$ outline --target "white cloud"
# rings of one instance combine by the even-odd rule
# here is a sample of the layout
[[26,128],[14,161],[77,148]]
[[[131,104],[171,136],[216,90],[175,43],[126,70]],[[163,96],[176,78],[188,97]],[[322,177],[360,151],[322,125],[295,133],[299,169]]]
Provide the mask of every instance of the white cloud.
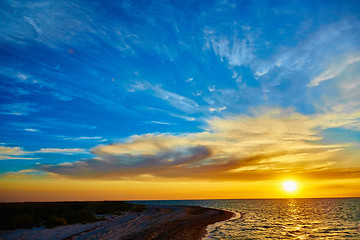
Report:
[[[29,169],[24,169],[26,170],[22,170],[14,172],[7,172],[4,174],[0,174],[6,176],[8,178],[18,179],[21,178],[28,178],[33,176],[34,175],[44,175],[44,172],[38,171],[39,170]],[[48,174],[46,175],[50,175],[52,174]]]
[[176,114],[172,112],[165,110],[157,108],[148,108],[148,110],[154,111],[158,111],[164,113],[173,117],[179,118],[183,119],[187,121],[193,121],[197,120],[195,118],[184,114],[180,115],[181,114]]
[[23,149],[19,147],[8,147],[0,146],[0,154],[9,155],[17,156],[20,155],[24,155],[28,153],[29,152],[23,151]]
[[16,77],[18,77],[18,79],[25,81],[26,80],[30,77],[29,76],[22,73],[18,73],[17,72]]
[[129,85],[127,89],[128,92],[132,92],[143,91],[148,89],[148,87],[145,83],[138,81],[137,82],[130,84]]
[[[93,27],[89,19],[93,18],[90,9],[86,5],[81,6],[77,3],[67,4],[63,2],[37,4],[37,2],[30,2],[26,4],[20,1],[15,0],[4,3],[1,13],[3,19],[7,24],[8,27],[0,29],[0,35],[4,41],[12,42],[21,45],[26,44],[32,41],[37,41],[50,47],[55,48],[59,47],[60,42],[61,43],[71,46],[74,42],[75,37],[87,32],[89,33],[94,31]],[[10,9],[13,11],[7,11],[4,9]],[[56,9],[56,14],[54,13],[54,9]]]
[[350,65],[360,62],[360,55],[355,55],[357,56],[349,56],[344,59],[340,62],[335,63],[328,67],[329,68],[314,78],[307,86],[310,87],[314,87],[319,85],[319,83],[336,77],[339,75]]
[[25,131],[32,132],[38,132],[39,130],[38,129],[30,128],[25,128]]
[[52,96],[56,99],[58,100],[65,101],[69,101],[73,99],[73,97],[71,95],[63,93],[57,92],[52,92],[51,95]]
[[83,153],[87,153],[87,150],[80,148],[41,148],[40,150],[32,152],[35,153],[59,153],[66,154]]
[[66,140],[72,140],[76,141],[87,140],[104,141],[106,141],[108,140],[100,136],[88,136],[72,137],[66,137],[62,136],[60,137]]
[[32,155],[36,153],[57,153],[70,155],[69,154],[81,153],[85,153],[89,152],[85,149],[77,148],[41,148],[40,150],[34,151],[25,151],[20,147],[10,147],[0,146],[0,160],[18,159],[25,160],[33,160],[38,159],[40,158],[28,157],[23,157],[28,155]]
[[155,96],[156,96],[162,99],[174,107],[184,112],[189,113],[193,113],[198,112],[200,111],[199,106],[195,101],[189,98],[187,98],[178,94],[168,91],[164,89],[159,86],[150,86],[153,91]]
[[17,157],[5,155],[1,155],[0,153],[0,160],[37,160],[40,158],[26,157]]
[[215,85],[212,85],[208,87],[209,92],[213,92],[217,89],[215,89]]
[[204,93],[200,90],[192,93],[194,96],[200,96]]
[[1,104],[0,107],[1,110],[0,114],[19,115],[29,115],[29,113],[36,112],[37,112],[41,109],[34,103],[13,103],[9,104]]
[[28,17],[25,16],[24,19],[33,26],[39,36],[41,35],[43,31],[39,28],[37,23],[35,23],[35,22],[32,18]]
[[77,137],[73,139],[80,140],[100,140],[103,138],[100,136],[91,137],[85,136],[81,136],[83,137]]
[[38,158],[26,157],[20,157],[20,156],[32,154],[33,153],[25,151],[20,147],[10,147],[0,146],[0,160],[9,160],[16,159],[29,160],[33,160]]
[[[43,118],[39,119],[35,119],[38,121],[34,122],[11,122],[7,124],[9,126],[20,129],[22,131],[25,129],[35,129],[39,131],[44,128],[47,129],[61,129],[65,126],[68,128],[76,128],[87,129],[92,130],[96,128],[96,126],[75,123],[69,122],[65,122],[55,118]],[[61,136],[62,139],[65,136]]]
[[173,114],[174,113],[169,113],[169,115],[174,117],[181,118],[187,121],[195,121],[196,119],[196,118],[183,115]]
[[149,121],[148,123],[154,124],[169,125],[175,125],[175,123],[162,122],[158,121]]
[[257,76],[262,76],[266,74],[267,74],[269,69],[264,69],[261,71],[256,71],[255,74]]
[[230,37],[226,36],[216,36],[213,31],[205,31],[205,41],[206,39],[205,46],[207,48],[212,48],[216,55],[218,55],[221,59],[221,61],[227,60],[230,66],[236,66],[249,65],[252,60],[253,60],[254,56],[254,51],[251,45],[251,37],[249,36],[243,39],[239,39],[234,36]]
[[[310,84],[309,82],[308,87],[313,87],[317,85],[321,82],[331,78],[338,74],[337,72],[343,68],[336,63],[329,67],[328,61],[335,56],[347,54],[358,46],[356,40],[358,38],[357,34],[359,26],[359,22],[355,21],[348,21],[344,20],[335,23],[322,26],[314,30],[312,34],[298,42],[296,46],[283,46],[277,49],[277,53],[269,56],[263,59],[257,59],[251,62],[251,67],[255,73],[255,77],[260,78],[265,75],[275,73],[278,77],[266,80],[270,87],[275,86],[279,84],[279,78],[288,78],[287,75],[292,75],[297,72],[307,77],[312,78]],[[324,69],[324,65],[328,65],[328,71],[323,71],[320,75],[318,69]]]
[[221,112],[222,111],[226,109],[226,106],[223,107],[215,108],[210,107],[209,110],[211,113],[215,111]]
[[186,113],[191,113],[200,112],[201,110],[198,104],[193,100],[173,92],[168,91],[164,89],[159,85],[154,86],[150,83],[146,82],[137,82],[134,86],[134,84],[130,85],[131,92],[132,91],[143,91],[146,93],[161,99],[163,100],[175,108],[180,110]]

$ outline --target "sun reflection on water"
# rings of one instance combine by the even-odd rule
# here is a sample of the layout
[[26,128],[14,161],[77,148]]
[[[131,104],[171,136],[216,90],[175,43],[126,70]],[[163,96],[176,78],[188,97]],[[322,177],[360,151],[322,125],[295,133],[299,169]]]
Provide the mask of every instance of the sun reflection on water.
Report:
[[301,212],[300,207],[297,200],[292,199],[288,199],[287,214],[288,221],[286,225],[283,226],[283,231],[284,231],[283,235],[289,237],[295,237],[299,239],[306,239],[311,235],[302,229],[307,227],[302,220],[302,216]]

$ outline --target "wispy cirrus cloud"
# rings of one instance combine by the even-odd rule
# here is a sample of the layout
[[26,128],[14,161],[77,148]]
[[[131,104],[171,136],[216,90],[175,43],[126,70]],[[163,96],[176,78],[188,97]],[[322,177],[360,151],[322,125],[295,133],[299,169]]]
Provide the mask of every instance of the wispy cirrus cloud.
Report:
[[223,107],[215,108],[210,107],[209,110],[211,113],[216,111],[220,112],[224,110],[226,110],[226,106]]
[[85,149],[79,148],[41,148],[40,150],[32,151],[26,151],[21,147],[12,147],[0,146],[0,160],[20,159],[23,160],[33,160],[40,159],[37,157],[33,157],[31,156],[38,153],[42,154],[43,153],[53,153],[69,155],[80,153],[87,153],[89,152]]
[[137,82],[129,85],[128,90],[130,92],[142,92],[150,95],[160,99],[164,101],[173,107],[181,111],[189,114],[201,112],[203,109],[193,100],[189,98],[176,93],[164,89],[162,86],[158,85],[152,85],[151,83],[147,82]]
[[187,113],[192,113],[199,112],[200,110],[199,105],[193,100],[189,98],[185,97],[173,92],[168,91],[159,86],[150,86],[153,91],[155,96],[156,96],[162,99],[172,106],[179,109],[180,110]]
[[[47,3],[41,3],[35,2],[24,4],[19,1],[5,2],[2,11],[2,21],[8,24],[8,28],[0,30],[0,34],[4,41],[10,41],[19,44],[26,44],[34,40],[54,48],[61,40],[65,43],[71,43],[73,32],[76,28],[80,35],[86,29],[87,31],[91,31],[91,24],[85,20],[90,18],[92,15],[81,10],[76,10],[76,7],[79,7],[77,3],[68,4],[66,3],[58,3],[54,5]],[[7,11],[4,9],[13,9],[18,13],[13,15],[11,11]],[[56,14],[53,14],[53,9],[56,8],[57,10]],[[80,14],[73,15],[76,11]],[[70,34],[67,37],[66,34]]]
[[92,141],[101,142],[105,142],[109,139],[104,138],[101,136],[84,136],[74,137],[58,136],[58,137],[63,139],[65,140],[82,141]]
[[317,86],[322,82],[336,77],[339,75],[349,66],[360,62],[360,55],[358,54],[356,55],[348,56],[344,59],[339,62],[337,62],[328,67],[325,71],[320,74],[310,81],[310,83],[306,86],[310,87],[314,87]]
[[19,103],[1,104],[0,107],[0,114],[21,115],[28,115],[33,112],[38,112],[41,108],[34,103],[29,103],[25,102],[27,103]]
[[226,36],[218,36],[215,32],[210,30],[205,30],[205,49],[211,49],[220,57],[221,61],[227,61],[230,66],[240,66],[244,65],[246,66],[250,64],[254,57],[254,50],[252,44],[252,40],[250,36],[248,36],[242,39],[235,36],[230,37]]
[[81,153],[85,153],[89,152],[85,149],[79,148],[41,148],[41,149],[37,151],[33,151],[33,153],[54,153],[69,154]]
[[5,77],[17,82],[18,83],[20,83],[28,85],[33,85],[41,88],[45,87],[47,91],[48,90],[53,90],[57,89],[55,84],[51,82],[43,80],[42,78],[31,73],[30,74],[28,70],[18,71],[20,70],[15,67],[11,66],[4,66],[0,68],[0,74],[4,76]]
[[[42,129],[63,129],[64,127],[69,128],[78,128],[92,130],[92,129],[96,129],[96,126],[85,124],[81,124],[69,121],[64,121],[60,119],[54,118],[41,118],[43,119],[38,119],[33,121],[25,122],[27,123],[21,122],[11,122],[6,125],[23,130],[24,129],[36,129],[40,131]],[[65,136],[60,136],[63,137]]]
[[175,118],[179,118],[184,120],[187,121],[194,121],[197,119],[188,115],[182,114],[176,114],[172,112],[165,110],[157,108],[149,107],[151,108],[147,108],[147,110],[152,111],[157,111],[164,114],[168,115]]
[[[272,179],[289,173],[324,178],[343,178],[345,169],[340,166],[341,161],[336,157],[339,152],[343,153],[351,150],[351,144],[328,144],[322,143],[321,130],[334,127],[358,129],[355,123],[359,123],[360,112],[341,116],[319,115],[304,115],[297,113],[290,109],[263,109],[259,111],[255,111],[250,115],[243,115],[225,118],[215,118],[208,121],[208,127],[206,131],[197,133],[177,135],[167,134],[149,134],[133,136],[124,142],[110,145],[101,145],[90,150],[96,157],[75,162],[69,162],[56,165],[38,165],[36,169],[61,175],[78,178],[103,178],[118,179],[137,178],[144,175],[163,178],[234,180],[259,180]],[[354,169],[360,169],[360,165],[355,162],[351,162]],[[357,173],[351,177],[360,177]]]
[[28,132],[39,132],[39,130],[34,128],[25,128],[24,130]]
[[175,123],[164,122],[158,121],[148,121],[147,123],[153,124],[168,125],[175,125]]

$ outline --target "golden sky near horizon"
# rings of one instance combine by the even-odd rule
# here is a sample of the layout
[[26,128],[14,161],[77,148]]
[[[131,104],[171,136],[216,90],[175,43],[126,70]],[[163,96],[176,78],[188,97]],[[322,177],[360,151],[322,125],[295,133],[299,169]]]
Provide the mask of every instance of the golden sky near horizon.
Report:
[[298,190],[290,193],[285,191],[282,184],[289,179],[279,180],[241,183],[237,182],[215,182],[193,181],[184,182],[162,181],[148,182],[150,181],[112,181],[108,180],[98,181],[91,181],[51,178],[34,178],[32,179],[8,179],[2,182],[0,187],[1,197],[1,201],[41,201],[100,200],[164,200],[187,199],[241,199],[264,198],[315,198],[348,197],[360,197],[359,180],[331,180],[309,181],[296,180],[298,185]]

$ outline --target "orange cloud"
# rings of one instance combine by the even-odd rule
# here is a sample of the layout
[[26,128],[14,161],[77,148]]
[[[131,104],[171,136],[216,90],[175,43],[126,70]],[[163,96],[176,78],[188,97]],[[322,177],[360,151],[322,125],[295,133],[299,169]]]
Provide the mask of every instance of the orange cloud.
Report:
[[[255,111],[250,115],[244,115],[229,117],[224,119],[216,118],[208,121],[208,126],[205,132],[175,135],[171,134],[149,134],[133,136],[124,142],[110,145],[100,145],[90,150],[96,157],[89,159],[55,165],[40,165],[36,168],[42,171],[75,178],[133,179],[168,178],[176,179],[223,180],[255,181],[279,178],[284,175],[291,174],[313,178],[359,178],[360,164],[352,160],[353,153],[351,144],[328,144],[322,143],[320,135],[321,130],[333,127],[351,128],[357,130],[357,123],[360,113],[342,114],[305,115],[297,113],[290,109],[261,109],[261,111]],[[341,165],[341,161],[349,161],[345,167]],[[351,174],[348,174],[348,165],[352,167]]]

